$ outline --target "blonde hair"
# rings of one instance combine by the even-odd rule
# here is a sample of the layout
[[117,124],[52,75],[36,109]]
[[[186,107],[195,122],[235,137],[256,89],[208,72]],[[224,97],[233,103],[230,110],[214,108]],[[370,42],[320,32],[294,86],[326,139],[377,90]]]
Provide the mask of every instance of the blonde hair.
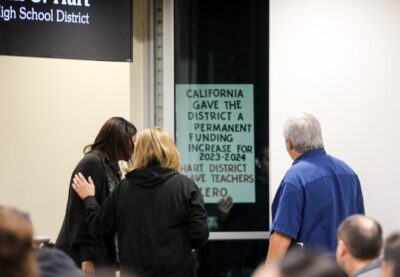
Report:
[[161,128],[155,127],[151,128],[145,129],[139,134],[135,144],[135,151],[132,160],[132,169],[142,168],[152,166],[159,166],[176,170],[176,171],[180,171],[180,155],[176,146],[172,138],[168,135],[166,131]]

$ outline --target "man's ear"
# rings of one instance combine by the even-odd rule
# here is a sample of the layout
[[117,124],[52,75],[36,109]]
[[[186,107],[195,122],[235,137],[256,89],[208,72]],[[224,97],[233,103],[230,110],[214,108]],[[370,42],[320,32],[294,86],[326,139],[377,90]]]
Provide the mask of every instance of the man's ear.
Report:
[[344,256],[348,251],[347,246],[343,240],[339,240],[338,243],[338,248],[339,254],[340,256]]
[[288,139],[286,141],[286,146],[288,151],[291,151],[293,148],[292,142]]

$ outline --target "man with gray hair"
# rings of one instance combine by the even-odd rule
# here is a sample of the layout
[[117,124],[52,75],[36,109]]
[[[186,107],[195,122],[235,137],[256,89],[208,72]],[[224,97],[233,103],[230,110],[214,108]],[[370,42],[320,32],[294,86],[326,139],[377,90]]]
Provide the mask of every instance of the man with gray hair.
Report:
[[356,174],[348,165],[326,153],[324,148],[320,125],[318,121],[313,115],[306,113],[301,113],[289,117],[284,125],[284,135],[287,151],[294,162],[284,177],[278,189],[272,204],[272,219],[271,234],[267,263],[282,257],[292,245],[301,243],[305,248],[310,248],[334,256],[337,243],[336,230],[340,223],[347,217],[353,214],[364,214],[363,198],[359,180]]

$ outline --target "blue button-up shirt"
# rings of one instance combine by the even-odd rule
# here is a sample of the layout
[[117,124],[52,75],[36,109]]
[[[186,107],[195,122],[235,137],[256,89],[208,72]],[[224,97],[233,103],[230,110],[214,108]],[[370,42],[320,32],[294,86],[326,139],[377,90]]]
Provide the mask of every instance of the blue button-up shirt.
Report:
[[304,243],[304,247],[310,247],[322,251],[335,252],[337,241],[336,232],[339,225],[345,218],[353,214],[364,214],[364,204],[359,179],[353,170],[343,162],[327,154],[323,148],[318,150],[308,151],[294,161],[292,167],[288,170],[279,187],[272,205],[272,232],[278,232],[290,237],[296,242]]

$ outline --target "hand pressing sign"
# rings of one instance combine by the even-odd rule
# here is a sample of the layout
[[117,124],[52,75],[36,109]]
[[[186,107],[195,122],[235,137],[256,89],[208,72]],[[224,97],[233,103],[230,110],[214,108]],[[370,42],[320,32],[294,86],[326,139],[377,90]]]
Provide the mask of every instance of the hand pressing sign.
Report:
[[218,203],[219,219],[223,221],[225,221],[228,217],[233,206],[233,201],[232,197],[228,195],[227,197],[224,197],[219,200]]

